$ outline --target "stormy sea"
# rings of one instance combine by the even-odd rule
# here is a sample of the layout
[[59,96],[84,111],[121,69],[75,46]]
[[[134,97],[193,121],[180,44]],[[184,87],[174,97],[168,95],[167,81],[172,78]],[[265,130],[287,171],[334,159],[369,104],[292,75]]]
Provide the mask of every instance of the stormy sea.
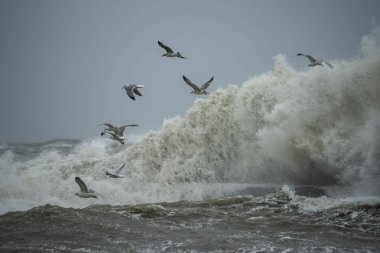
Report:
[[[273,70],[253,77],[241,85],[230,85],[224,89],[218,89],[205,99],[197,99],[184,117],[176,117],[165,120],[161,129],[147,133],[137,140],[124,145],[105,139],[72,140],[60,139],[39,143],[0,144],[0,252],[297,252],[380,252],[380,52],[378,31],[363,38],[357,57],[331,61],[333,68],[319,66],[311,68],[295,69],[282,54],[275,57]],[[79,177],[97,194],[98,198],[80,198],[74,195],[80,191],[74,177]],[[123,178],[110,178],[105,175],[124,163]]]

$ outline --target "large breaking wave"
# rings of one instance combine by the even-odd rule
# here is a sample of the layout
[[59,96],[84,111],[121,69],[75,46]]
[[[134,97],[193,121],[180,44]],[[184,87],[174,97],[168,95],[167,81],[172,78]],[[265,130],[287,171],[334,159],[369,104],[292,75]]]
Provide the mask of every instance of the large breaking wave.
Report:
[[[56,151],[47,151],[27,161],[19,161],[10,150],[0,157],[1,174],[0,183],[0,201],[3,211],[21,209],[47,203],[79,207],[94,203],[104,203],[117,204],[168,201],[183,199],[201,199],[207,196],[216,197],[220,191],[229,185],[233,188],[247,183],[333,185],[350,186],[355,194],[380,195],[380,134],[380,59],[379,30],[363,38],[359,56],[349,60],[332,60],[334,68],[316,67],[300,71],[293,68],[282,55],[275,56],[274,70],[251,78],[240,86],[232,85],[214,92],[206,99],[197,99],[185,116],[167,119],[160,130],[146,134],[142,139],[116,153],[109,141],[97,139],[83,142],[67,155]],[[92,188],[98,191],[102,196],[101,200],[83,200],[72,195],[78,190],[73,178],[79,175]],[[117,181],[105,178],[104,172],[119,165],[126,161],[125,179]]]

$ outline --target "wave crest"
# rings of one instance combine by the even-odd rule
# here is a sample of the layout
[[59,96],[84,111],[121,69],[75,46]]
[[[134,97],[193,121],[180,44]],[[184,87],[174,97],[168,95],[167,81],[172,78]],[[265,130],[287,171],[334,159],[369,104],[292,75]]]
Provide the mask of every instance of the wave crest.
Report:
[[[184,118],[176,117],[166,120],[160,130],[151,132],[129,147],[116,148],[106,140],[95,140],[83,142],[72,149],[69,144],[59,145],[64,152],[59,152],[49,149],[26,161],[17,160],[7,145],[0,154],[0,165],[3,169],[3,175],[0,179],[0,201],[6,210],[18,209],[48,202],[65,206],[84,206],[92,203],[72,198],[77,189],[73,178],[78,175],[95,190],[100,189],[104,197],[96,203],[134,203],[184,200],[198,200],[211,196],[219,196],[220,184],[227,183],[313,184],[342,184],[354,188],[357,193],[380,195],[379,178],[380,130],[380,60],[379,31],[363,38],[361,56],[348,60],[333,61],[334,68],[316,67],[298,71],[291,66],[283,55],[275,56],[274,70],[251,78],[240,86],[230,85],[225,89],[218,89],[206,99],[197,99]],[[104,172],[118,166],[126,161],[125,178],[117,183],[106,178]],[[217,190],[206,186],[211,183],[219,185]]]

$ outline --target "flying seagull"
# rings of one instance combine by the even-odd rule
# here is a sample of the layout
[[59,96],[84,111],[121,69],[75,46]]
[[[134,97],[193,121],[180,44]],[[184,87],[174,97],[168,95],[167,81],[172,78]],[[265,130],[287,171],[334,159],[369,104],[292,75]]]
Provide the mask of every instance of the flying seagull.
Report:
[[323,63],[327,63],[325,64],[327,65],[331,68],[333,68],[333,66],[329,63],[327,61],[321,60],[317,60],[313,57],[309,55],[301,54],[303,53],[298,53],[297,56],[303,56],[307,58],[310,62],[308,66],[311,67],[317,66],[318,65],[323,66],[322,62]]
[[139,88],[143,88],[144,86],[145,85],[140,85],[131,84],[127,85],[124,85],[122,88],[123,90],[124,88],[127,94],[131,99],[135,100],[135,98],[134,94],[141,96],[142,96],[142,95],[138,89]]
[[123,178],[122,174],[121,176],[120,173],[123,168],[124,168],[125,164],[124,162],[123,164],[112,173],[111,173],[107,171],[106,174],[108,177],[115,178]]
[[206,90],[213,80],[214,76],[208,81],[205,83],[200,87],[199,87],[193,83],[186,77],[183,74],[183,78],[186,83],[193,88],[193,91],[190,92],[199,95],[205,94],[204,95],[208,94],[208,92]]
[[88,189],[84,182],[79,178],[81,177],[75,177],[75,180],[77,184],[78,184],[80,188],[80,192],[75,194],[77,196],[83,198],[97,198],[97,197],[94,191],[90,189]]
[[162,43],[163,42],[158,41],[158,45],[164,49],[166,50],[166,54],[165,52],[162,56],[171,57],[176,57],[184,59],[186,59],[186,57],[184,57],[178,52],[174,53],[174,51],[169,47]]
[[134,124],[130,124],[119,126],[113,126],[112,124],[108,123],[104,123],[99,125],[99,126],[104,125],[107,127],[101,132],[101,136],[102,136],[107,132],[105,131],[111,132],[115,132],[113,133],[119,136],[123,136],[124,132],[126,127],[137,127],[140,125]]
[[122,144],[124,144],[125,139],[126,141],[125,137],[117,135],[118,134],[115,134],[112,132],[105,130],[102,132],[110,134],[111,136],[110,138],[113,140],[120,142]]

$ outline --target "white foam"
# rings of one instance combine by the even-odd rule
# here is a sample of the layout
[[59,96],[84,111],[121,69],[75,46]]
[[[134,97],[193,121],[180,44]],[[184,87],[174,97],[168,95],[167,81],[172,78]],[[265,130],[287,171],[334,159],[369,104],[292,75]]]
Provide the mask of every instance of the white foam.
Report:
[[[217,90],[206,99],[197,99],[184,118],[177,117],[165,120],[161,129],[136,138],[131,146],[121,146],[104,139],[89,140],[80,144],[68,156],[51,150],[25,162],[15,161],[9,151],[1,156],[0,199],[1,212],[31,207],[47,203],[78,207],[95,203],[128,204],[178,200],[182,199],[195,200],[220,195],[221,187],[216,185],[231,182],[236,184],[253,183],[301,183],[316,184],[334,181],[357,189],[353,192],[368,195],[380,195],[379,181],[380,121],[380,58],[379,33],[376,31],[363,39],[361,54],[354,59],[333,61],[334,69],[319,67],[298,71],[291,66],[283,55],[276,56],[274,70],[252,78],[240,86],[233,85]],[[85,200],[74,197],[77,186],[74,181],[74,176],[80,176],[90,187],[104,196],[98,200]],[[117,166],[126,161],[124,179],[117,181],[106,178],[104,172]],[[206,187],[212,182],[215,188]]]

